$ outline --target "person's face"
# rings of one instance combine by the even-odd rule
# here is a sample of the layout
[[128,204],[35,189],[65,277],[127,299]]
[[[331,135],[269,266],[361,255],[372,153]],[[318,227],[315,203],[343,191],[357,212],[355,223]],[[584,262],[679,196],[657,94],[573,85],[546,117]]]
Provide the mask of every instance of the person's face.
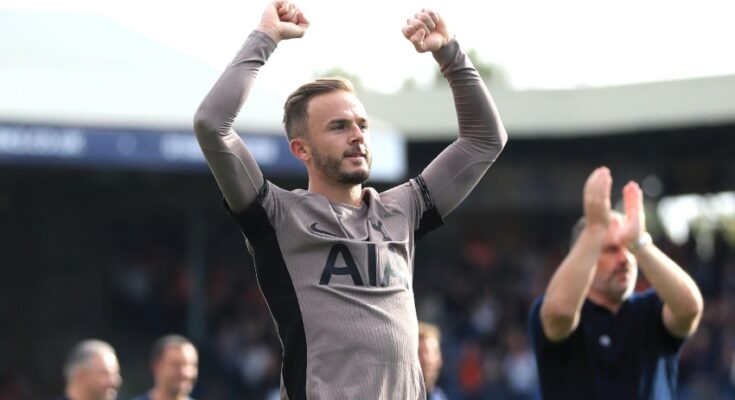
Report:
[[434,336],[425,336],[419,338],[419,360],[424,377],[425,384],[428,390],[432,390],[439,376],[443,361],[439,342]]
[[619,240],[619,232],[621,228],[622,220],[621,215],[613,214],[603,247],[597,262],[596,271],[590,291],[591,290],[613,302],[619,302],[625,300],[633,291],[637,275],[637,266],[635,258]]
[[122,382],[117,359],[115,355],[111,353],[101,353],[91,357],[86,366],[80,369],[78,373],[78,378],[80,383],[81,391],[85,394],[87,399],[94,400],[113,400],[117,398],[117,390]]
[[198,373],[198,356],[195,348],[189,344],[167,346],[160,359],[155,364],[153,368],[157,388],[161,389],[166,393],[172,396],[188,396],[193,389]]
[[340,184],[360,184],[368,179],[371,165],[372,158],[366,113],[363,106],[354,94],[342,90],[316,96],[310,100],[307,107],[308,125],[308,131],[303,139],[308,150],[307,165],[311,165],[314,171],[329,181]]

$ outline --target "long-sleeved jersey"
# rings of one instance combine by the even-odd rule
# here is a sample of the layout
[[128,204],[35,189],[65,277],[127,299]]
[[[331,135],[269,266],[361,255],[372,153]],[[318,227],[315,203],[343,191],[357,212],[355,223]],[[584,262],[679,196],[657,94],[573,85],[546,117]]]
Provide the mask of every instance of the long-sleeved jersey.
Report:
[[459,137],[414,179],[381,193],[364,187],[361,207],[330,202],[325,196],[305,190],[286,191],[266,180],[242,140],[231,127],[248,95],[258,71],[277,46],[265,33],[254,31],[200,106],[195,119],[196,137],[225,198],[226,205],[244,233],[254,260],[259,285],[273,317],[282,346],[281,399],[314,399],[379,398],[425,399],[426,395],[418,358],[418,330],[412,283],[415,240],[442,223],[444,218],[465,198],[500,153],[507,138],[491,98],[480,76],[454,39],[434,54],[451,86],[459,122]]

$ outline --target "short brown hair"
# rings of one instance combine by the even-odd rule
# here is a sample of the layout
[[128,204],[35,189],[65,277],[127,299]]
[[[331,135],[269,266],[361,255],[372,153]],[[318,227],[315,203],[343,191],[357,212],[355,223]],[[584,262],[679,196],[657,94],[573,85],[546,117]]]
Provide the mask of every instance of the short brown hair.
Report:
[[288,97],[284,106],[284,112],[283,123],[289,140],[299,137],[303,137],[307,131],[308,122],[307,107],[310,99],[318,95],[339,91],[354,93],[354,88],[352,84],[349,80],[341,78],[320,78],[301,86]]

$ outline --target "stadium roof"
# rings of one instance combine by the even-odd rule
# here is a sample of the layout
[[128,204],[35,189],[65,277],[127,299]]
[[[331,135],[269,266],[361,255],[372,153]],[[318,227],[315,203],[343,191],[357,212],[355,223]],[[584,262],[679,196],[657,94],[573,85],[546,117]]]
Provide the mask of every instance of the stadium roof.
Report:
[[[491,89],[506,127],[511,134],[524,137],[565,136],[618,133],[667,128],[726,124],[735,122],[735,75],[609,87],[566,90],[515,91],[499,88]],[[427,92],[406,92],[389,96],[372,94],[361,96],[369,112],[390,122],[397,129],[417,138],[437,138],[455,131],[455,114],[448,87],[443,87]]]
[[[105,17],[89,14],[11,10],[0,10],[0,34],[5,39],[0,42],[0,115],[0,121],[32,123],[58,123],[149,128],[191,128],[195,109],[221,72],[189,56],[121,26]],[[263,87],[256,87],[253,94],[259,101],[249,103],[241,120],[247,120],[250,128],[280,131],[279,117],[282,100]]]
[[[165,128],[190,129],[194,110],[219,74],[217,69],[97,15],[13,10],[0,10],[0,48],[0,122],[88,125],[116,127]],[[601,88],[586,88],[570,90],[516,91],[495,87],[493,93],[508,131],[517,136],[558,136],[633,131],[673,127],[730,123],[735,122],[735,76],[726,76]],[[442,87],[427,91],[408,91],[396,94],[384,94],[361,91],[360,96],[372,117],[416,140],[453,137],[455,130],[455,114],[447,87]],[[249,103],[238,120],[239,129],[252,133],[280,133],[283,96],[257,84]]]

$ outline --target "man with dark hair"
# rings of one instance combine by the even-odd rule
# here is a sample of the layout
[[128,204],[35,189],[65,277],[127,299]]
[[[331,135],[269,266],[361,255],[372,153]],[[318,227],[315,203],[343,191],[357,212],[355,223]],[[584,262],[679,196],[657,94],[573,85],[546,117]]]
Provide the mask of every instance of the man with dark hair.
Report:
[[254,258],[258,282],[273,317],[282,346],[281,399],[426,399],[426,393],[418,357],[418,325],[412,287],[414,241],[443,223],[444,218],[468,195],[505,146],[507,136],[485,84],[438,14],[426,8],[409,19],[402,32],[419,53],[431,52],[449,83],[454,97],[459,125],[459,137],[416,178],[382,193],[363,185],[370,173],[372,155],[367,113],[349,84],[343,80],[319,80],[302,86],[286,100],[284,121],[292,154],[306,165],[309,190],[286,191],[266,180],[245,144],[231,127],[251,89],[256,75],[281,40],[302,37],[310,24],[302,12],[288,1],[276,1],[267,6],[260,23],[201,104],[195,116],[195,134],[229,208],[246,237],[249,250]]
[[189,396],[193,389],[198,375],[198,354],[194,345],[185,337],[178,335],[168,335],[160,338],[154,343],[151,355],[151,368],[154,379],[154,386],[150,391],[135,398],[134,400],[192,400]]
[[[676,397],[678,353],[684,340],[696,330],[703,311],[702,297],[695,283],[678,265],[655,246],[646,230],[642,191],[637,183],[631,181],[623,189],[624,215],[610,210],[610,196],[612,177],[608,168],[601,167],[592,172],[584,187],[584,217],[573,229],[571,250],[553,276],[544,295],[535,302],[530,312],[529,329],[536,355],[543,399],[668,399]],[[641,293],[633,293],[639,265],[653,287]]]
[[117,358],[114,350],[110,344],[100,340],[88,339],[79,343],[71,350],[63,367],[63,371],[66,382],[65,392],[60,400],[113,400],[117,398],[117,391],[122,382]]

